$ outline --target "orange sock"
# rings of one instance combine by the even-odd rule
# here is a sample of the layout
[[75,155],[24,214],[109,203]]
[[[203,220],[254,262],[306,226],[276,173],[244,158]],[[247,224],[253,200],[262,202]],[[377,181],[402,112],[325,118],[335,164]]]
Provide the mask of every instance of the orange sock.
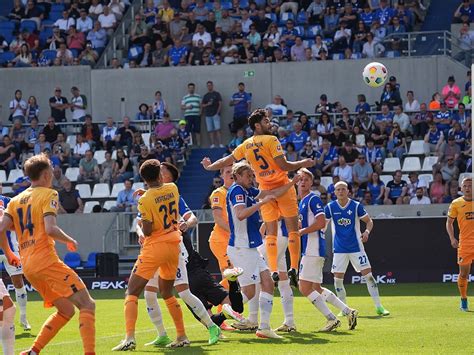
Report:
[[459,291],[461,296],[461,298],[466,299],[467,297],[468,279],[466,278],[464,278],[459,275],[458,280],[457,282]]
[[265,239],[265,244],[268,261],[268,265],[270,269],[271,273],[272,272],[278,271],[277,264],[277,256],[278,252],[277,245],[277,237],[273,235],[267,235]]
[[177,333],[177,337],[186,336],[184,326],[183,316],[181,308],[177,300],[174,296],[171,297],[165,300],[166,305],[175,325],[175,326]]
[[229,290],[229,283],[227,279],[225,278],[223,278],[220,283],[220,285],[224,287],[227,290]]
[[290,256],[290,260],[291,268],[298,270],[301,250],[301,241],[300,236],[298,232],[289,232],[288,248],[289,250]]
[[81,336],[83,343],[83,347],[84,353],[90,355],[95,354],[95,312],[87,309],[80,310],[79,319],[79,328]]
[[127,295],[125,299],[124,309],[126,328],[126,333],[127,337],[133,337],[135,332],[135,328],[136,322],[138,315],[138,297],[131,295]]
[[51,340],[59,331],[63,327],[67,324],[70,318],[58,312],[56,312],[49,317],[45,322],[42,327],[34,342],[33,347],[37,353],[38,352],[41,351]]

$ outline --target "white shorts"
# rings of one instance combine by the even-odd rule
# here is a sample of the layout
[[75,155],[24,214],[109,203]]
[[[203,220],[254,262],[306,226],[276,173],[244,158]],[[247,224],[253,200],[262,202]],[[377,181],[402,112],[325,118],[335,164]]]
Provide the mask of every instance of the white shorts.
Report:
[[306,256],[306,255],[301,258],[299,273],[299,280],[303,280],[309,282],[321,284],[323,281],[323,269],[325,261],[325,257],[313,256]]
[[[277,239],[277,247],[278,251],[277,258],[277,263],[278,271],[281,272],[287,272],[288,269],[286,257],[286,253],[288,245],[288,237],[278,236]],[[263,244],[257,248],[259,252],[263,257],[266,262],[267,258],[266,249],[265,244]]]
[[[1,255],[0,256],[0,263],[3,263],[7,272],[11,278],[11,276],[19,275],[22,275],[23,273],[22,266],[16,267],[9,264],[7,259],[5,255],[3,254]],[[13,252],[18,258],[20,257],[18,252]]]
[[250,285],[259,284],[261,280],[260,277],[260,273],[269,269],[264,259],[260,254],[256,248],[244,248],[234,247],[228,246],[227,250],[227,254],[231,262],[235,267],[239,267],[243,269],[243,274],[237,278],[241,287]]
[[[187,251],[183,244],[181,248],[176,276],[174,284],[175,287],[182,284],[188,284],[188,276],[186,267],[186,263],[188,255]],[[158,279],[159,275],[159,269],[158,269],[152,279],[149,280],[146,286],[154,287],[159,289]]]
[[2,279],[0,279],[0,300],[4,301],[3,300],[3,298],[7,296],[9,297],[10,295]]
[[360,252],[352,253],[334,253],[333,258],[333,263],[331,269],[332,273],[345,273],[347,269],[350,260],[352,265],[356,272],[367,269],[371,267],[369,260],[365,251]]

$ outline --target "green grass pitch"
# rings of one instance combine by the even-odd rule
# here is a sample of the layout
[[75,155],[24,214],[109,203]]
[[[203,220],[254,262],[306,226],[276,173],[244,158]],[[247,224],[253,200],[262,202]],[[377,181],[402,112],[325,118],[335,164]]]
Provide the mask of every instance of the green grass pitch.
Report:
[[[356,330],[348,332],[346,319],[342,319],[343,326],[333,333],[318,333],[317,329],[323,325],[325,321],[321,314],[302,296],[295,297],[295,320],[299,332],[285,335],[283,340],[272,340],[258,339],[252,332],[225,332],[226,339],[213,346],[207,346],[207,331],[192,316],[184,305],[183,309],[188,336],[191,341],[191,348],[171,350],[147,347],[142,344],[154,339],[155,333],[147,316],[144,299],[140,300],[137,327],[137,340],[138,346],[135,354],[163,353],[228,354],[226,353],[254,354],[364,353],[403,354],[407,353],[446,354],[474,354],[474,312],[464,313],[458,310],[459,302],[456,284],[399,284],[395,285],[381,285],[380,289],[383,305],[393,313],[390,317],[382,318],[375,315],[373,303],[368,294],[365,285],[347,285],[348,304],[358,309],[361,315]],[[96,326],[97,336],[97,354],[111,354],[110,349],[120,341],[124,332],[123,305],[123,291],[100,291],[92,294],[97,302]],[[44,350],[41,354],[82,354],[82,346],[78,329],[77,314],[71,321]],[[30,336],[17,326],[16,351],[24,350],[30,346],[42,323],[53,310],[42,308],[42,302],[32,294],[28,306],[28,316],[33,328]],[[276,296],[271,321],[272,327],[280,326],[283,319],[281,304]],[[160,300],[166,326],[171,337],[175,336],[172,323],[162,300]]]

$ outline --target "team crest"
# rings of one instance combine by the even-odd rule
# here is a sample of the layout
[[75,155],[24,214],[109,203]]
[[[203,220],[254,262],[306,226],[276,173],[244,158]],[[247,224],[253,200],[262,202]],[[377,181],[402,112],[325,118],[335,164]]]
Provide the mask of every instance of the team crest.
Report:
[[58,202],[55,200],[51,200],[50,205],[50,207],[54,209],[58,209]]
[[350,211],[349,209],[348,214],[351,215],[352,213],[351,209]]
[[219,203],[219,197],[214,197],[212,201],[212,202],[216,204]]

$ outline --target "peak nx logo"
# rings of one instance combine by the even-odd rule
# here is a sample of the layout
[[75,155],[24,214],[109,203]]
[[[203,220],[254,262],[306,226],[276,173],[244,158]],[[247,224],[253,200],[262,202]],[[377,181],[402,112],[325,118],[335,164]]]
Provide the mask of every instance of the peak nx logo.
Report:
[[346,227],[347,226],[351,225],[351,220],[347,218],[341,218],[337,220],[338,225]]
[[92,290],[97,289],[101,290],[118,289],[126,289],[127,287],[127,282],[125,281],[96,281],[92,282],[91,287]]
[[[444,283],[453,282],[451,283],[456,283],[458,280],[459,275],[457,274],[443,274],[442,281]],[[470,274],[472,275],[469,275],[468,280],[470,282],[474,282],[474,274]]]
[[[392,272],[389,272],[385,275],[373,275],[375,279],[378,284],[396,284],[396,278],[392,277],[394,276]],[[355,275],[357,276],[352,276],[352,281],[351,279],[352,284],[366,284],[365,278],[364,278],[360,275]]]

